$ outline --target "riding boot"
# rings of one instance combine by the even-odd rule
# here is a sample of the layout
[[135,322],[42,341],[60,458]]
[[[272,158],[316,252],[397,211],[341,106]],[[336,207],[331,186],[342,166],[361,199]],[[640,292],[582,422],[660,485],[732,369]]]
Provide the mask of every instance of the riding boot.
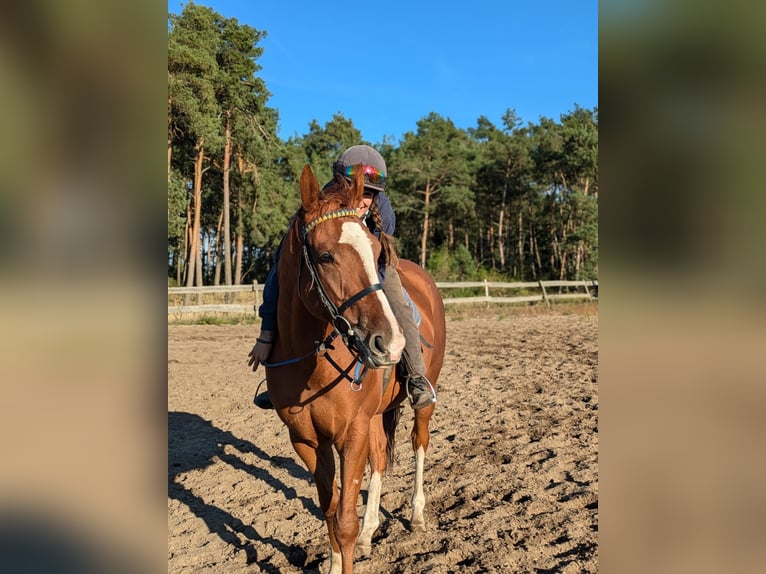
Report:
[[270,409],[274,409],[274,406],[270,398],[268,391],[258,394],[254,398],[254,404],[260,408],[268,410]]
[[412,310],[404,297],[402,285],[397,270],[389,265],[386,270],[383,288],[397,320],[402,327],[406,342],[401,363],[406,371],[405,382],[406,392],[413,409],[417,410],[436,402],[436,395],[432,385],[425,375],[426,370],[421,351],[419,329],[414,319]]

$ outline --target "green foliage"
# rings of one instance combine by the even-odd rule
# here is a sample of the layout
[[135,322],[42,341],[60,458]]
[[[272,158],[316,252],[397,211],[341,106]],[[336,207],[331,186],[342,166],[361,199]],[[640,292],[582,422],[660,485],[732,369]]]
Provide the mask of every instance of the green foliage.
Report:
[[468,227],[475,220],[475,209],[473,192],[475,147],[465,131],[457,129],[452,121],[435,113],[431,113],[417,122],[417,133],[406,132],[399,148],[391,151],[389,170],[390,178],[387,190],[403,225],[397,224],[397,235],[402,238],[402,252],[405,257],[418,261],[427,260],[429,247],[453,242],[455,229]]
[[470,251],[464,245],[459,245],[453,254],[451,253],[445,244],[440,247],[432,251],[426,268],[436,281],[469,281],[478,279],[478,273],[479,269]]
[[[309,163],[321,186],[332,179],[332,165],[346,148],[363,142],[361,132],[353,125],[353,121],[345,118],[342,114],[335,114],[322,128],[315,119],[309,124],[309,132],[297,141],[305,155],[304,163]],[[303,164],[298,168],[302,170]]]
[[168,218],[167,222],[169,243],[176,244],[183,239],[183,235],[186,215],[185,211],[186,209],[188,191],[187,182],[177,170],[172,170],[168,183]]
[[[185,5],[180,15],[169,14],[168,57],[168,134],[171,145],[172,166],[177,175],[169,175],[168,208],[169,250],[178,251],[179,226],[176,220],[178,214],[187,215],[188,196],[180,210],[181,193],[177,180],[188,182],[194,179],[194,162],[200,148],[205,152],[202,181],[201,227],[202,243],[216,251],[208,251],[215,261],[208,261],[208,252],[203,254],[206,282],[212,278],[213,264],[218,261],[224,239],[218,230],[224,204],[224,167],[228,166],[230,234],[242,238],[242,275],[238,280],[251,280],[250,272],[261,251],[257,246],[277,244],[281,232],[276,227],[284,225],[295,205],[287,205],[294,195],[287,192],[293,174],[285,145],[277,136],[278,112],[266,105],[270,94],[263,80],[256,75],[260,67],[256,62],[264,50],[257,45],[267,33],[224,17],[209,8],[190,3]],[[229,143],[230,162],[224,166],[224,146]],[[176,253],[175,262],[180,265],[185,254]]]
[[563,116],[561,124],[562,140],[560,165],[565,177],[573,187],[585,193],[586,181],[589,195],[597,193],[598,187],[598,113],[597,108],[592,111],[575,106],[575,110]]
[[218,115],[220,107],[216,97],[216,81],[218,77],[218,66],[216,58],[219,35],[217,24],[218,15],[209,8],[191,3],[184,6],[182,15],[169,15],[168,56],[168,87],[169,111],[172,120],[169,129],[174,137],[188,137],[196,141],[204,140],[209,149],[213,149],[221,144],[221,138],[218,132]]
[[[507,108],[498,125],[481,115],[472,129],[458,129],[450,119],[433,112],[426,115],[396,143],[388,140],[377,146],[387,161],[389,175],[387,190],[397,217],[396,236],[399,255],[425,265],[437,280],[478,280],[595,279],[598,275],[598,108],[590,110],[576,106],[557,121],[546,117],[524,126],[514,109]],[[241,282],[264,279],[291,217],[300,205],[298,179],[305,164],[310,164],[321,185],[332,178],[332,164],[346,147],[365,142],[362,133],[340,111],[323,125],[312,119],[306,132],[283,141],[277,135],[279,112],[268,105],[271,93],[259,74],[260,43],[268,32],[243,25],[204,6],[187,3],[180,14],[168,14],[168,233],[169,281],[181,280],[186,257],[184,237],[190,205],[190,182],[194,181],[194,159],[204,146],[200,235],[204,246],[211,248],[203,253],[204,281],[210,283],[225,241],[219,228],[224,206],[224,148],[228,140],[231,159],[228,177],[231,245],[237,237],[242,245]]]

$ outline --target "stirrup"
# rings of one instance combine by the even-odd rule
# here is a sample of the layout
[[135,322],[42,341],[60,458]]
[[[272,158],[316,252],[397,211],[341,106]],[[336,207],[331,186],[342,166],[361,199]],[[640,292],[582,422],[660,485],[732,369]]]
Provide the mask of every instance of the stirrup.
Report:
[[[424,375],[415,374],[406,377],[405,382],[405,389],[409,402],[414,410],[418,410],[432,404],[437,403],[436,392],[430,380]],[[429,389],[424,389],[419,393],[417,399],[410,391],[410,383],[416,380],[422,380],[427,384]]]

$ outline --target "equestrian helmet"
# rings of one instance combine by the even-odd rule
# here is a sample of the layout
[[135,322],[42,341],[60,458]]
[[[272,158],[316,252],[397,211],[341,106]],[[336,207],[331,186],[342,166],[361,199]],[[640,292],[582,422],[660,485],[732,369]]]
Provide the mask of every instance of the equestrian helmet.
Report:
[[367,145],[357,145],[349,147],[346,151],[344,151],[334,165],[335,172],[350,181],[353,174],[353,167],[361,163],[364,174],[365,188],[375,192],[384,191],[387,177],[387,170],[385,161],[381,154],[373,148]]

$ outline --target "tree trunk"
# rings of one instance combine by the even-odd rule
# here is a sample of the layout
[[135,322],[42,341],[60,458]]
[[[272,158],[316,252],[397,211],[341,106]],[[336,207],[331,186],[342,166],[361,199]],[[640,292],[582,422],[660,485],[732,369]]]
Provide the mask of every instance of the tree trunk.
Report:
[[242,207],[237,207],[238,222],[237,223],[235,233],[235,253],[234,264],[233,281],[235,285],[240,285],[242,281],[244,264],[243,258],[244,254],[244,226],[242,222]]
[[[234,208],[236,213],[235,232],[235,254],[233,280],[235,285],[240,285],[242,280],[244,241],[244,228],[242,202],[242,192],[241,185],[238,185],[236,191],[236,203]],[[240,154],[237,154],[237,165],[240,176],[244,176],[244,162]]]
[[182,280],[183,254],[179,248],[176,253],[176,284],[179,286],[183,285]]
[[498,219],[498,239],[497,243],[498,247],[498,255],[500,262],[500,268],[503,269],[505,268],[505,256],[503,240],[504,235],[503,230],[505,209],[504,204],[500,211]]
[[223,168],[223,227],[224,269],[224,274],[225,284],[228,286],[232,285],[231,242],[230,213],[230,189],[229,187],[232,143],[231,140],[231,112],[229,109],[226,113],[225,139]]
[[561,269],[560,280],[565,280],[567,276],[567,272],[566,265],[572,250],[568,239],[575,230],[576,226],[574,221],[571,207],[569,207],[566,221],[564,226],[563,239],[564,239],[563,248],[562,267]]
[[559,280],[565,280],[566,276],[566,270],[567,256],[568,254],[565,250],[562,254],[561,260],[561,264],[559,276]]
[[224,246],[224,244],[221,240],[221,232],[223,216],[223,210],[219,215],[216,231],[215,265],[214,280],[214,285],[220,285],[221,268],[222,264],[221,264]]
[[533,262],[536,263],[536,267],[533,267],[534,279],[539,279],[542,272],[542,264],[538,241],[535,233],[533,228],[530,229],[531,246],[534,257]]
[[478,246],[477,244],[478,259],[481,263],[484,259],[484,247],[483,226],[477,223],[477,230]]
[[498,266],[496,265],[495,252],[495,229],[489,221],[487,224],[487,243],[489,246],[489,255],[492,259],[492,269],[494,269]]
[[[186,220],[184,234],[183,256],[185,260],[183,263],[183,283],[179,281],[179,286],[185,284],[190,287],[189,277],[193,269],[190,269],[189,256],[191,250],[193,219],[191,201],[191,197],[186,208]],[[184,294],[184,305],[187,306],[190,304],[190,294]]]
[[215,246],[210,228],[205,230],[205,235],[207,239],[205,246],[204,268],[204,278],[208,280],[208,283],[213,274],[211,270],[212,267],[215,263],[215,254],[213,250],[217,248],[217,242]]
[[529,241],[530,251],[530,269],[532,273],[532,279],[537,279],[537,276],[535,268],[535,247],[534,236],[532,230],[530,229]]
[[524,246],[523,223],[523,217],[522,210],[520,207],[517,218],[518,231],[517,246],[517,252],[518,262],[520,273],[520,280],[523,281],[524,279]]
[[504,241],[504,219],[506,204],[511,168],[511,159],[507,158],[506,163],[506,167],[504,175],[504,182],[500,209],[498,219],[498,254],[500,261],[500,268],[504,269],[506,264],[505,260]]
[[171,100],[172,99],[168,98],[168,120],[167,147],[168,145],[167,154],[167,166],[168,182],[170,182],[171,169],[172,149],[172,117]]
[[201,196],[202,194],[202,181],[204,154],[204,138],[201,138],[195,147],[196,155],[194,166],[194,175],[192,199],[192,203],[193,221],[191,230],[190,245],[188,260],[187,283],[187,287],[192,287],[196,276],[198,286],[202,286],[202,281],[200,249]]
[[556,233],[553,233],[551,239],[551,246],[552,248],[550,258],[550,271],[552,275],[555,272],[557,267],[557,262],[561,260],[560,248]]
[[428,179],[425,186],[424,211],[423,227],[421,237],[421,247],[420,264],[424,269],[426,266],[427,250],[427,240],[429,228],[429,209],[432,191],[431,188],[431,181]]
[[192,219],[191,205],[189,200],[186,205],[186,217],[182,249],[180,255],[178,275],[178,284],[179,286],[184,284],[188,275],[188,261],[187,256],[189,251],[191,235]]
[[[196,279],[196,286],[200,287],[204,285],[202,269],[202,250],[198,248],[197,253],[197,260],[195,268],[196,269],[195,273]],[[197,304],[201,305],[203,301],[202,293],[197,293]]]
[[238,231],[235,237],[236,260],[234,279],[234,285],[240,285],[242,278],[243,260],[242,262],[244,247],[244,241],[243,234]]

